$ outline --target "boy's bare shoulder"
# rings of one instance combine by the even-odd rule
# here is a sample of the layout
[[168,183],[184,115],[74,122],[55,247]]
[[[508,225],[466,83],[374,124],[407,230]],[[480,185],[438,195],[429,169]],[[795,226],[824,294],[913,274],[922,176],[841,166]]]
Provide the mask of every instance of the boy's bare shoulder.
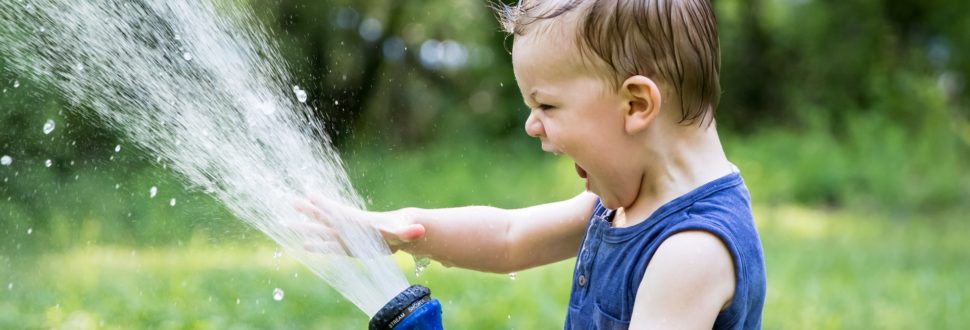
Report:
[[732,255],[721,239],[710,232],[698,230],[690,230],[675,234],[663,241],[648,265],[638,291],[633,312],[632,325],[639,321],[667,319],[674,326],[711,325],[719,312],[727,307],[734,294],[735,284],[735,275]]

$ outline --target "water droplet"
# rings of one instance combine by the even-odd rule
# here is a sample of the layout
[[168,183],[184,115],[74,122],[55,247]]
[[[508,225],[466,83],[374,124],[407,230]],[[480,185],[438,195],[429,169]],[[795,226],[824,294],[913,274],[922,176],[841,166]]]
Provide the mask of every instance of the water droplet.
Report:
[[52,119],[48,119],[43,126],[43,132],[45,135],[49,134],[54,130],[56,125],[54,121]]
[[79,72],[84,71],[85,67],[83,64],[84,63],[77,63],[74,68],[75,70]]
[[152,186],[150,189],[149,194],[150,192],[150,198],[154,198],[157,194],[158,189],[157,188],[156,186]]
[[275,288],[273,292],[273,299],[276,301],[281,301],[284,297],[284,292],[283,290],[279,288]]
[[298,85],[294,85],[293,87],[293,91],[299,102],[304,103],[306,102],[307,98],[307,93],[303,90]]
[[45,166],[47,167],[51,167],[53,164],[52,160],[51,159],[47,159],[45,162]]
[[419,277],[423,270],[427,268],[430,264],[431,263],[431,259],[426,257],[420,257],[416,256],[414,257],[415,267],[415,277]]
[[511,280],[515,280],[516,278],[516,273],[514,272],[509,273],[508,275]]
[[169,204],[171,206],[175,206],[176,204],[176,200],[177,199],[174,198],[170,199]]
[[339,101],[337,100],[335,100],[334,103],[334,105],[339,105]]
[[282,252],[278,249],[274,251],[273,257],[274,259],[278,259],[282,256]]
[[184,52],[182,55],[183,59],[187,61],[191,61],[193,58],[192,54],[188,52]]
[[116,153],[121,151],[121,147],[120,145],[116,145],[114,149],[114,150]]
[[32,233],[32,228],[28,228],[27,233],[29,235],[33,234]]
[[0,165],[7,166],[11,165],[13,160],[13,158],[7,155],[2,155],[4,156],[0,157]]
[[13,84],[14,89],[15,88],[18,88],[20,85],[19,80],[15,80]]
[[174,37],[174,39],[178,41],[179,40],[181,40],[181,35],[179,34],[175,34]]
[[239,305],[241,302],[240,298],[237,298],[236,300],[236,304]]
[[13,283],[12,282],[8,284],[8,290],[12,290],[13,286]]
[[114,187],[116,190],[120,188],[120,184],[116,184]]
[[500,82],[500,87],[504,87],[504,83],[502,82]]

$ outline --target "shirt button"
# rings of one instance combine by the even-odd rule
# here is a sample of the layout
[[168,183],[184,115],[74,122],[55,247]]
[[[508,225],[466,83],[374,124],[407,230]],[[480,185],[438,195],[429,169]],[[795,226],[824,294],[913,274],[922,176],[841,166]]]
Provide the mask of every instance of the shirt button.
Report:
[[586,282],[586,279],[585,275],[580,275],[578,279],[578,285],[581,287],[585,286]]

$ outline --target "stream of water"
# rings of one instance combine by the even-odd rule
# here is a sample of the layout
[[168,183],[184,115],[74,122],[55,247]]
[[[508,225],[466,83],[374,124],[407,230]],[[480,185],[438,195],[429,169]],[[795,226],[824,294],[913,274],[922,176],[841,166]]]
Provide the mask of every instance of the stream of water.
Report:
[[[290,254],[370,316],[409,284],[389,256],[388,248],[374,229],[336,214],[331,223],[336,234],[309,234],[286,222],[310,221],[291,206],[295,198],[314,194],[363,209],[362,200],[352,187],[337,153],[323,132],[323,126],[306,103],[308,94],[293,82],[272,35],[255,17],[252,8],[231,1],[187,0],[1,0],[0,13],[0,52],[11,69],[23,78],[66,97],[85,117],[114,129],[178,173],[191,188],[203,190],[226,205],[239,218],[274,239]],[[305,242],[329,249],[322,253],[305,251]]]

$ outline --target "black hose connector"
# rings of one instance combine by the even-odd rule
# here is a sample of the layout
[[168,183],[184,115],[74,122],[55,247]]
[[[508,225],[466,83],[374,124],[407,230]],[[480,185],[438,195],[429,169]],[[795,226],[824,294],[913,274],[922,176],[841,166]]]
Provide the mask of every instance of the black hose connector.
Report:
[[420,285],[413,285],[403,291],[382,307],[369,322],[369,330],[386,330],[395,329],[399,326],[409,329],[441,329],[440,310],[440,304],[430,296],[430,289]]

